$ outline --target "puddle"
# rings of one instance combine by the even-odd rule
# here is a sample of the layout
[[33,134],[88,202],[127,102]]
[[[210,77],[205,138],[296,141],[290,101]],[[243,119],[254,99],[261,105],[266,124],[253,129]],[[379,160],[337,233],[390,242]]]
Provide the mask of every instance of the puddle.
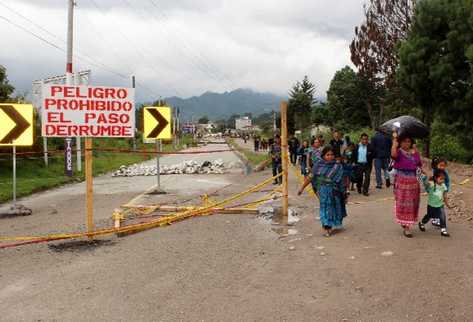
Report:
[[298,234],[298,232],[296,229],[285,226],[281,226],[279,227],[272,227],[271,230],[276,233],[282,238],[290,236],[293,236]]
[[52,251],[60,253],[68,251],[69,252],[79,252],[92,251],[99,247],[104,246],[111,246],[115,245],[115,242],[110,240],[94,240],[88,241],[74,241],[48,245],[48,248]]

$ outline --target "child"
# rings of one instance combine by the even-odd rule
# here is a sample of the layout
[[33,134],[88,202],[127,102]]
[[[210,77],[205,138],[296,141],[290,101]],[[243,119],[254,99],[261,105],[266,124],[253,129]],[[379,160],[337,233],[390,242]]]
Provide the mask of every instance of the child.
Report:
[[[446,169],[447,165],[448,165],[446,160],[442,158],[436,157],[435,156],[432,160],[431,167],[435,176],[436,172],[440,170],[445,172],[445,184],[447,188],[447,192],[450,192],[451,185],[450,184],[450,178],[447,170]],[[432,222],[431,222],[433,226],[440,227],[440,223],[439,219],[433,219]]]
[[343,161],[344,177],[343,181],[346,188],[347,194],[350,194],[350,184],[351,184],[354,172],[354,167],[353,152],[355,148],[355,144],[350,142],[344,150],[343,153]]
[[424,217],[419,223],[419,229],[424,232],[425,230],[425,225],[430,220],[435,218],[440,220],[441,236],[446,237],[451,237],[447,231],[446,222],[446,217],[444,209],[444,204],[450,209],[447,198],[447,188],[445,182],[446,175],[444,171],[439,170],[434,173],[433,180],[433,185],[429,182],[427,176],[424,174],[422,178],[425,189],[428,193],[428,206],[427,213]]

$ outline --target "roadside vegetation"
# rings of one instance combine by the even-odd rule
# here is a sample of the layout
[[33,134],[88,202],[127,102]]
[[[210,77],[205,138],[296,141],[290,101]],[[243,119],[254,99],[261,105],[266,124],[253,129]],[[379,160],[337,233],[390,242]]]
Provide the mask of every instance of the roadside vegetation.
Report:
[[269,155],[266,153],[263,154],[254,152],[244,148],[237,144],[233,138],[228,138],[227,141],[231,148],[232,148],[243,154],[252,166],[256,166],[259,165],[264,162],[269,160]]

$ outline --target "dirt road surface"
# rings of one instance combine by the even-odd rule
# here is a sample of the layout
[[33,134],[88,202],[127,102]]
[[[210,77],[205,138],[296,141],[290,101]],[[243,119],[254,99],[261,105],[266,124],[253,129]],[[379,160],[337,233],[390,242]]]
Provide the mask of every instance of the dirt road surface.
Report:
[[[72,247],[59,243],[34,245],[0,251],[0,321],[411,321],[473,321],[473,229],[463,222],[449,224],[451,239],[441,238],[439,231],[429,226],[425,234],[416,230],[414,239],[405,239],[393,219],[393,200],[383,200],[392,196],[389,190],[374,191],[370,197],[352,196],[344,231],[329,238],[322,237],[316,209],[316,200],[307,193],[300,197],[295,196],[299,180],[292,168],[290,179],[290,204],[299,210],[301,219],[289,234],[267,220],[249,215],[218,215],[195,218],[172,225],[121,238],[108,237],[97,247]],[[49,231],[57,227],[77,228],[83,219],[83,186],[79,184],[36,195],[23,201],[36,209],[34,216],[0,219],[0,235],[11,235]],[[197,194],[221,188],[217,198],[231,195],[267,178],[270,174],[266,171],[248,176],[231,174],[208,177],[178,176],[169,177],[162,184],[174,194],[137,202],[156,202],[163,198],[182,198],[186,194]],[[96,215],[98,219],[109,217],[113,208],[127,201],[154,184],[153,178],[110,178],[106,176],[96,180],[97,192]]]

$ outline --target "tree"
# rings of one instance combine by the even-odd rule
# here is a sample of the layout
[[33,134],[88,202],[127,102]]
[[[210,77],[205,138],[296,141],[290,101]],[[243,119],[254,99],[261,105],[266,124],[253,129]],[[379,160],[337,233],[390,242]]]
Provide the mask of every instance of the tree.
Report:
[[364,97],[367,95],[363,87],[364,83],[352,68],[347,66],[337,72],[331,82],[327,95],[327,102],[330,114],[334,116],[330,125],[340,129],[347,130],[355,129],[370,125],[370,118],[367,111],[365,103],[366,98]]
[[396,91],[395,75],[399,62],[399,58],[396,50],[400,42],[406,39],[411,26],[416,2],[415,0],[370,0],[368,6],[365,6],[365,22],[359,27],[355,27],[355,37],[350,46],[352,61],[357,68],[368,95],[365,96],[365,102],[371,121],[371,125],[374,129],[384,118],[387,91]]
[[[400,47],[400,66],[398,76],[399,82],[421,108],[424,122],[430,127],[436,115],[440,117],[444,122],[455,126],[457,134],[468,147],[473,148],[473,138],[471,134],[471,126],[473,119],[473,0],[461,0],[455,1],[443,0],[419,1],[412,30],[408,38]],[[430,140],[427,141],[424,152],[428,155],[430,151]]]
[[209,118],[206,116],[202,117],[198,120],[199,125],[200,124],[208,124],[209,122]]
[[229,117],[229,118],[226,122],[226,128],[231,129],[235,129],[235,120],[241,117],[240,116],[239,114],[234,114]]
[[0,102],[6,102],[11,98],[11,94],[14,92],[14,87],[11,85],[9,83],[6,70],[3,66],[0,65]]
[[314,97],[316,92],[316,88],[314,84],[310,82],[310,81],[306,75],[302,81],[295,84],[290,92],[290,96],[288,104],[288,132],[293,134],[296,128],[307,128],[311,123],[311,116],[313,107],[316,102]]

